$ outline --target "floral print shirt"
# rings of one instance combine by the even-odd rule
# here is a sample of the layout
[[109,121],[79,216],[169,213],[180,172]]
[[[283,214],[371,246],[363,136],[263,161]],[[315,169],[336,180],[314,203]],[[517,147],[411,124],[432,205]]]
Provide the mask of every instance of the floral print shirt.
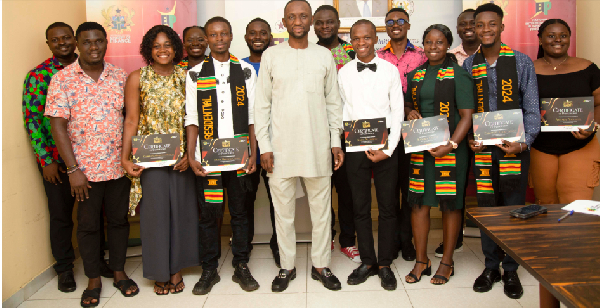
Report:
[[33,149],[38,163],[43,167],[53,163],[62,163],[60,156],[51,133],[50,119],[44,116],[45,107],[48,88],[51,79],[55,74],[64,69],[64,67],[56,57],[49,58],[29,72],[26,76],[24,83],[22,106],[25,127],[30,138]]
[[72,144],[73,151],[79,167],[87,177],[88,181],[97,182],[121,178],[125,174],[121,164],[121,157],[123,126],[124,88],[127,75],[125,71],[105,61],[103,71],[97,82],[85,73],[77,61],[53,76],[49,86],[45,112],[45,116],[52,117],[61,117],[68,120],[67,131]]
[[[186,150],[186,137],[184,124],[185,112],[185,92],[186,70],[182,66],[176,65],[172,74],[168,76],[162,76],[156,73],[151,65],[141,68],[140,73],[140,114],[137,135],[162,134],[178,133],[180,136],[180,157],[182,157]],[[130,177],[132,181],[130,193],[130,213],[135,216],[135,210],[142,197],[142,189],[139,177]]]

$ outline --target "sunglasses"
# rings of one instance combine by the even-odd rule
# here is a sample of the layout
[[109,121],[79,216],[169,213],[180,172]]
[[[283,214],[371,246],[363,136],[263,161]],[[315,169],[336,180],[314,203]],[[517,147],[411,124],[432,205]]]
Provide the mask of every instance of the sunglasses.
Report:
[[401,19],[393,20],[387,20],[385,23],[387,27],[393,27],[395,22],[397,24],[400,26],[401,26],[405,24],[409,22],[408,21],[404,19],[400,18]]

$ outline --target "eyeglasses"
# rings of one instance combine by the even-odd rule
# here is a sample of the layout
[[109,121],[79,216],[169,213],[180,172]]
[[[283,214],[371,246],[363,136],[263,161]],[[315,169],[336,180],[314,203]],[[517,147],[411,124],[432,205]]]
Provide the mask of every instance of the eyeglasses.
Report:
[[404,19],[400,18],[401,19],[393,20],[387,20],[385,23],[387,27],[393,27],[395,22],[397,24],[400,26],[405,25],[403,24],[408,23],[408,21]]

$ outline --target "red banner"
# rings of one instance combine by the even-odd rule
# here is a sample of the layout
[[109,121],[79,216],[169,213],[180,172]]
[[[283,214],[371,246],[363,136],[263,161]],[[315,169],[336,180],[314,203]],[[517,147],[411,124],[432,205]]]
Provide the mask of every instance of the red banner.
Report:
[[534,60],[536,60],[539,46],[539,41],[537,36],[539,27],[546,19],[562,19],[569,24],[571,31],[571,43],[568,54],[572,56],[576,55],[576,0],[497,0],[491,1],[479,0],[477,1],[463,1],[464,8],[475,8],[483,3],[492,2],[496,4],[502,8],[504,12],[504,18],[503,22],[505,26],[504,32],[502,34],[502,41],[513,49],[528,55]]
[[140,44],[145,33],[153,26],[161,24],[171,26],[181,37],[184,28],[196,24],[196,0],[148,0],[142,1],[120,0],[87,0],[86,5],[87,20],[97,22],[104,26],[107,33],[108,47],[105,59],[106,61],[124,69],[129,73],[146,65],[139,52]]

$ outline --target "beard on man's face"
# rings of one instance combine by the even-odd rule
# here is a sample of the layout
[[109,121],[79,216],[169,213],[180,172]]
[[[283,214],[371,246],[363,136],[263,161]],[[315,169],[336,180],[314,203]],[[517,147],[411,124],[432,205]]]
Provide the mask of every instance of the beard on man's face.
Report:
[[269,47],[269,44],[264,44],[262,48],[254,48],[253,44],[247,42],[247,45],[250,50],[254,53],[261,54]]
[[325,45],[331,45],[337,38],[337,36],[333,35],[332,36],[328,38],[324,38],[318,37],[320,43],[324,44]]
[[288,31],[290,37],[294,38],[295,39],[301,39],[307,36],[309,32],[305,31],[301,34],[299,35],[295,35],[293,31]]

